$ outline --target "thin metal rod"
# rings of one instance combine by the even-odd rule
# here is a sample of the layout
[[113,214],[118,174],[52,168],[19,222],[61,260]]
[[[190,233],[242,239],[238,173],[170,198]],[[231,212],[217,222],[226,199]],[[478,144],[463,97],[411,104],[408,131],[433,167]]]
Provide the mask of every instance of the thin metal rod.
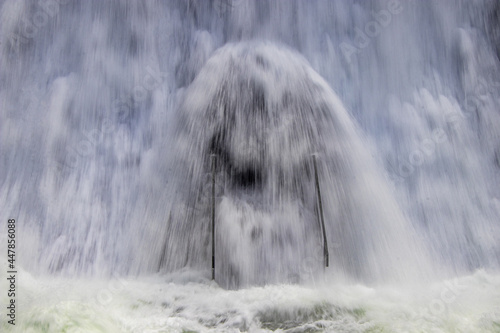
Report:
[[211,219],[212,247],[212,280],[216,279],[215,278],[215,185],[216,163],[216,157],[215,155],[211,155],[212,169],[212,196]]
[[316,157],[317,156],[313,155],[313,161],[315,177],[315,182],[318,200],[319,216],[323,237],[324,253],[324,261],[325,267],[329,267],[329,256],[327,240],[325,227],[323,210],[321,193],[317,168],[317,164]]

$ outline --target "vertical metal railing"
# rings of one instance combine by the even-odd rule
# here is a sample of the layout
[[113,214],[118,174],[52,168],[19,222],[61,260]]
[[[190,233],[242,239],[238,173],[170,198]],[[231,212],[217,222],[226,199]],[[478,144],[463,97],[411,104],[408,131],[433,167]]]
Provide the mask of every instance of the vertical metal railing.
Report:
[[315,178],[315,183],[318,201],[318,210],[319,212],[318,217],[321,227],[323,238],[323,247],[324,263],[325,267],[329,267],[329,256],[325,225],[321,193],[318,174],[316,156],[317,155],[313,154],[313,162]]
[[212,280],[216,279],[215,278],[215,186],[216,164],[216,155],[212,154],[211,156],[212,168],[212,192],[211,215],[211,223],[212,243]]

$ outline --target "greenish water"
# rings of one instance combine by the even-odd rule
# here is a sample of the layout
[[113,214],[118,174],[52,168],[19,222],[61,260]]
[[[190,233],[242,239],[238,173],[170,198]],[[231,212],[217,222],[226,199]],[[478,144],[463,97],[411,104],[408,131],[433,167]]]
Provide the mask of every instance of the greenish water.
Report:
[[105,280],[87,279],[34,278],[21,271],[18,304],[15,327],[2,320],[2,332],[135,332],[363,332],[367,333],[436,332],[500,332],[500,276],[479,271],[472,275],[425,285],[378,287],[355,285],[332,281],[317,281],[316,285],[306,286],[283,284],[237,290],[225,290],[203,277],[165,276]]

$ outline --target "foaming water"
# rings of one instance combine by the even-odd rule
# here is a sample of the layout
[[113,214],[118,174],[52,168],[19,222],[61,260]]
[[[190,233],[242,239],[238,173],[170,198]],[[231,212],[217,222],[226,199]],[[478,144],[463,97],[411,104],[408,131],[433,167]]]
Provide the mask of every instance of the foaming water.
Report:
[[425,331],[448,332],[460,331],[477,332],[498,332],[500,323],[500,309],[498,305],[500,282],[499,278],[482,271],[464,277],[441,281],[422,288],[409,289],[392,286],[374,288],[361,285],[320,280],[308,285],[282,284],[233,290],[223,289],[198,273],[185,271],[174,274],[136,278],[87,279],[81,278],[35,278],[25,271],[19,286],[24,292],[18,299],[23,312],[17,325],[13,327],[3,322],[1,327],[10,332],[146,332],[158,331],[179,332],[236,332],[241,331],[264,332],[280,331],[309,332],[417,332]]
[[[498,4],[494,1],[445,0],[432,3],[413,1],[289,1],[201,0],[158,2],[110,1],[52,1],[0,0],[0,229],[5,231],[8,218],[16,218],[17,260],[19,271],[19,327],[1,327],[21,331],[95,331],[108,332],[269,330],[363,332],[475,331],[498,332],[498,269],[500,265],[500,188],[499,41]],[[331,265],[325,269],[312,155],[317,161]],[[215,161],[216,282],[210,282],[211,256],[210,212],[213,157]],[[6,248],[7,233],[1,232],[0,247]]]

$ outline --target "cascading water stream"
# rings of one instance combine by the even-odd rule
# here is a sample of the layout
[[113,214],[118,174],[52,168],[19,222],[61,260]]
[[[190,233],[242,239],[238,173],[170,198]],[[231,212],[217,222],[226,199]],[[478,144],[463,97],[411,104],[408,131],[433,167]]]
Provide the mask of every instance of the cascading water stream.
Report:
[[[387,0],[361,1],[260,1],[232,0],[140,1],[2,0],[0,10],[0,247],[7,248],[7,220],[15,217],[21,295],[18,301],[32,312],[19,331],[60,325],[45,316],[43,297],[60,319],[95,310],[101,299],[89,304],[81,294],[69,292],[82,283],[97,294],[103,284],[121,277],[124,290],[102,287],[113,297],[107,320],[94,313],[99,325],[83,323],[84,331],[146,331],[145,313],[158,311],[154,328],[197,330],[308,329],[312,326],[337,331],[364,331],[389,327],[396,331],[428,331],[432,328],[495,332],[500,322],[498,270],[500,266],[500,74],[500,8],[496,1],[449,0],[430,2]],[[324,270],[322,236],[312,155],[316,155],[331,265]],[[210,283],[212,175],[211,155],[215,160],[215,281],[222,289]],[[65,294],[58,294],[47,278],[56,280]],[[380,287],[408,286],[391,293]],[[67,300],[75,300],[88,310],[74,308]],[[320,296],[306,286],[313,285],[324,291]],[[449,303],[441,297],[451,292],[455,297]],[[5,256],[0,258],[2,275],[7,262]],[[423,302],[411,288],[428,296]],[[55,296],[35,296],[50,289]],[[123,313],[136,319],[124,322]],[[407,317],[411,328],[401,328]],[[1,306],[6,300],[2,283]],[[272,303],[260,301],[272,294]],[[400,317],[386,314],[402,310]],[[287,294],[299,295],[295,303]],[[439,313],[436,298],[444,305]],[[213,297],[214,306],[203,301]],[[176,286],[167,288],[165,279]]]
[[370,159],[347,113],[334,93],[306,62],[290,50],[268,43],[255,42],[225,46],[211,57],[186,92],[178,112],[175,159],[173,163],[181,168],[174,178],[178,180],[173,197],[177,199],[173,206],[166,234],[165,258],[166,266],[179,268],[197,263],[202,269],[209,261],[210,210],[211,182],[203,182],[205,177],[210,179],[212,165],[209,157],[214,154],[217,161],[216,172],[220,189],[217,204],[217,251],[219,282],[235,286],[293,280],[300,281],[321,268],[323,240],[318,216],[312,159],[313,152],[319,155],[323,166],[320,174],[324,197],[327,234],[333,245],[332,267],[336,274],[349,274],[358,279],[389,279],[404,272],[406,279],[417,274],[413,267],[425,272],[425,265],[410,253],[426,256],[415,243],[404,219],[374,163]]

